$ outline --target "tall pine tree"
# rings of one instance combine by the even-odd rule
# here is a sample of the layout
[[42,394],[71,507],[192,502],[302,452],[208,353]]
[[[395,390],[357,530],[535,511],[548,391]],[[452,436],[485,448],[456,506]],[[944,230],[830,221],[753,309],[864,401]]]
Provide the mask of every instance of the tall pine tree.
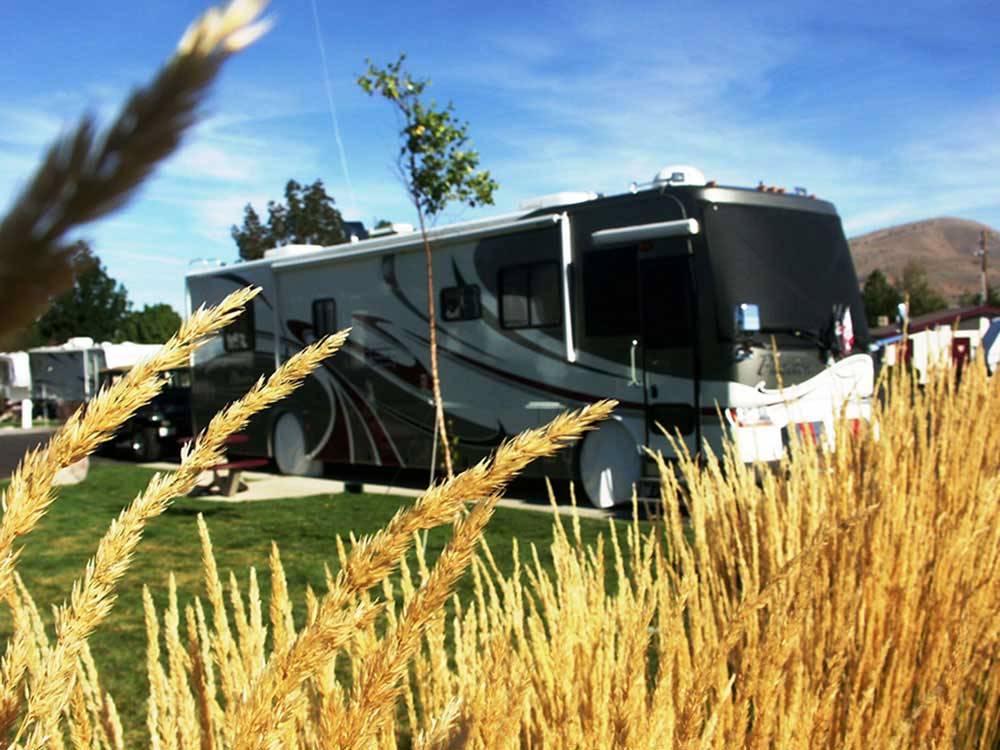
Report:
[[321,180],[317,179],[312,185],[304,186],[291,179],[286,183],[284,204],[269,200],[267,207],[268,220],[266,225],[262,223],[259,215],[250,203],[244,208],[244,219],[241,227],[232,226],[231,235],[239,250],[240,257],[245,260],[253,260],[263,257],[265,250],[289,244],[306,244],[331,245],[346,242],[341,213],[335,208],[335,200],[328,195]]

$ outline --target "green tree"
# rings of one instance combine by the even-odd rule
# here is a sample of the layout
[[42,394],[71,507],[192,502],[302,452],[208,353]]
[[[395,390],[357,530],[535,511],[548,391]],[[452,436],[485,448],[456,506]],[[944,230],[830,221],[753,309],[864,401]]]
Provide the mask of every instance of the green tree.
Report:
[[[963,292],[959,298],[959,307],[973,307],[983,304],[981,292]],[[996,307],[1000,307],[1000,290],[989,286],[987,299],[985,304]]]
[[108,275],[105,268],[86,242],[80,241],[75,244],[72,262],[73,285],[71,289],[54,300],[49,310],[34,323],[32,337],[32,345],[59,344],[74,336],[88,336],[97,341],[108,341],[115,340],[129,311],[130,305],[125,287],[120,284]]
[[471,207],[493,203],[493,194],[498,186],[487,171],[479,169],[479,153],[468,147],[468,124],[456,119],[452,103],[441,109],[432,101],[428,102],[421,98],[430,80],[415,78],[402,68],[406,55],[400,55],[398,59],[382,68],[376,67],[369,59],[367,72],[358,78],[358,84],[368,95],[380,95],[391,103],[401,118],[400,145],[397,164],[405,189],[417,212],[424,247],[427,277],[428,318],[432,383],[436,423],[448,475],[453,475],[450,445],[447,436],[438,366],[435,299],[431,245],[426,230],[428,221],[433,222],[452,200],[462,202]]
[[125,316],[118,334],[120,340],[146,344],[165,343],[179,328],[181,324],[181,317],[170,305],[163,303],[152,305],[146,305],[140,310],[132,311]]
[[916,261],[909,261],[903,270],[900,286],[901,293],[907,298],[909,306],[908,311],[910,316],[916,316],[948,308],[947,301],[932,285],[927,275],[926,269]]
[[245,206],[242,227],[231,226],[231,235],[239,250],[240,257],[245,260],[253,260],[263,257],[265,250],[288,244],[308,244],[331,245],[347,241],[342,226],[342,216],[336,208],[334,199],[326,193],[322,180],[318,179],[310,185],[304,186],[291,179],[286,183],[284,204],[269,200],[267,207],[268,221],[266,225],[262,223],[259,215],[250,203]]
[[867,322],[870,327],[876,327],[879,316],[886,316],[892,321],[897,313],[897,306],[902,300],[902,295],[891,283],[881,270],[876,269],[869,274],[863,285],[863,300]]
[[270,229],[262,224],[259,216],[250,203],[244,208],[244,219],[242,227],[238,228],[235,225],[231,227],[231,234],[238,247],[240,257],[245,260],[251,260],[263,257],[265,251],[275,246],[272,240],[272,234]]

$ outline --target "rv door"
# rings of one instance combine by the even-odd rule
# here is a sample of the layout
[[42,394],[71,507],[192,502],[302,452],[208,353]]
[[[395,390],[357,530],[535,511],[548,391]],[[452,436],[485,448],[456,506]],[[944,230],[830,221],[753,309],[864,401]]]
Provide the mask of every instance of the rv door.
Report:
[[687,239],[678,237],[659,240],[652,243],[640,243],[637,254],[639,270],[640,340],[644,393],[646,408],[646,441],[649,446],[662,440],[664,430],[673,436],[679,435],[694,451],[698,424],[697,373],[694,350],[696,332],[691,264]]
[[606,245],[591,248],[583,257],[584,317],[584,337],[581,346],[587,351],[619,365],[626,389],[618,392],[623,401],[641,401],[646,415],[644,433],[645,444],[665,447],[660,426],[672,435],[679,432],[690,448],[695,448],[698,416],[696,393],[694,298],[687,238],[681,237],[664,237],[619,245]]

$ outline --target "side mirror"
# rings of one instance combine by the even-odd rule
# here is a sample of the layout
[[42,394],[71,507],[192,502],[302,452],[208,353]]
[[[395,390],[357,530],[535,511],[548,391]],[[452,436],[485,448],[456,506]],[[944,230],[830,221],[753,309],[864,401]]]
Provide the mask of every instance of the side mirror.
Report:
[[908,318],[908,307],[906,302],[902,302],[897,305],[897,321],[901,324],[906,322]]
[[754,333],[759,332],[761,328],[759,309],[758,305],[751,303],[743,303],[735,305],[735,325],[737,333],[741,334]]

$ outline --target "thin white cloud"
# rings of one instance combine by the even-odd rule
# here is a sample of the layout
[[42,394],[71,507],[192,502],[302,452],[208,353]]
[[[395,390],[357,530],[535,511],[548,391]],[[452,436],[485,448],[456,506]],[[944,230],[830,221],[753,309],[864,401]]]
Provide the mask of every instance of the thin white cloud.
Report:
[[252,178],[257,168],[258,159],[239,153],[234,149],[201,140],[183,146],[180,151],[163,169],[165,175],[190,180],[204,179],[218,181],[244,181]]
[[162,254],[123,249],[108,248],[102,245],[100,254],[104,257],[112,257],[129,261],[138,261],[144,263],[150,263],[162,266],[177,267],[187,267],[187,262],[181,259],[171,256],[168,251]]

